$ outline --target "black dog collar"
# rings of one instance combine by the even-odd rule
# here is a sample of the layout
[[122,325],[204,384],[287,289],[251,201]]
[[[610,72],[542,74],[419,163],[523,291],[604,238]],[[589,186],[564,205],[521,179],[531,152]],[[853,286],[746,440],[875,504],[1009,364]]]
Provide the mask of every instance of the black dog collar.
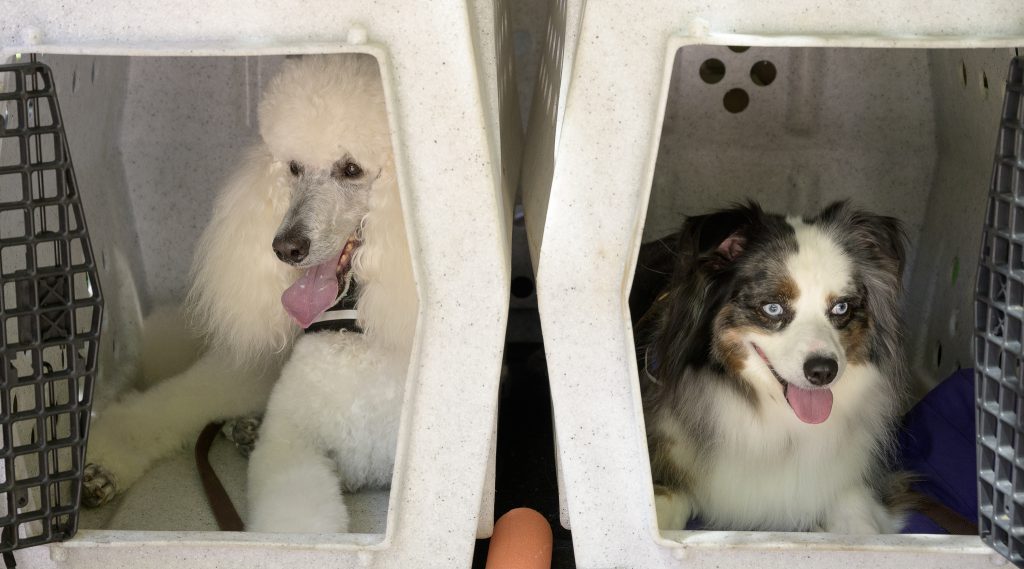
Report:
[[349,285],[336,304],[316,318],[312,324],[305,329],[304,333],[313,333],[325,331],[336,331],[345,330],[356,333],[364,332],[358,324],[358,313],[356,309],[356,302],[358,295],[355,279],[351,279]]

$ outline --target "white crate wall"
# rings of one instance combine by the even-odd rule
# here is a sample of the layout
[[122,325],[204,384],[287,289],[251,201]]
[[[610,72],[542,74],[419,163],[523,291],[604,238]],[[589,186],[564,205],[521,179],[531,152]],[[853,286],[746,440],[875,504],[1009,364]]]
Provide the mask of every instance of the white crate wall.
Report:
[[[223,2],[201,7],[185,0],[80,2],[71,6],[54,1],[5,3],[0,21],[0,62],[36,52],[42,61],[52,64],[108,301],[100,363],[114,376],[118,365],[133,358],[142,315],[156,303],[181,297],[196,237],[204,225],[215,193],[240,150],[256,139],[255,108],[262,87],[286,54],[368,52],[379,60],[393,126],[398,173],[421,305],[390,500],[385,510],[366,513],[372,534],[289,536],[180,532],[83,530],[72,541],[17,552],[19,563],[26,567],[219,567],[267,564],[281,567],[469,567],[475,537],[490,535],[493,508],[494,444],[497,393],[509,292],[510,209],[520,173],[521,128],[506,2],[428,3]],[[195,521],[188,508],[206,508],[201,495],[168,495],[163,504],[179,503],[177,519],[163,519],[154,496],[168,489],[167,481],[191,474],[187,457],[170,463],[162,479],[149,482],[149,497],[126,498],[119,508],[153,511],[132,521],[146,528]],[[387,496],[357,497],[356,508],[383,510]],[[82,521],[118,525],[117,515],[87,515]],[[236,462],[222,475],[239,477],[245,468]],[[99,405],[114,393],[97,393]],[[241,512],[245,497],[233,494]]]
[[[971,366],[974,277],[1006,68],[1017,47],[1024,46],[1024,13],[1015,1],[987,1],[966,7],[956,2],[835,3],[826,5],[810,1],[696,3],[661,0],[624,8],[608,3],[551,0],[547,47],[526,136],[522,188],[550,375],[565,523],[571,524],[578,567],[632,567],[980,567],[1006,562],[975,537],[913,536],[848,537],[839,535],[725,532],[657,532],[652,490],[627,299],[640,242],[678,228],[683,217],[750,197],[775,210],[810,211],[837,197],[851,197],[860,205],[905,219],[915,247],[906,279],[909,353],[920,393],[960,365]],[[773,60],[779,73],[773,84],[762,88],[751,83],[749,66],[762,59]],[[721,84],[708,85],[699,79],[699,64],[708,57],[723,59],[728,70]],[[741,85],[750,95],[749,107],[736,115],[723,110],[723,93]],[[754,46],[740,54],[725,46]]]

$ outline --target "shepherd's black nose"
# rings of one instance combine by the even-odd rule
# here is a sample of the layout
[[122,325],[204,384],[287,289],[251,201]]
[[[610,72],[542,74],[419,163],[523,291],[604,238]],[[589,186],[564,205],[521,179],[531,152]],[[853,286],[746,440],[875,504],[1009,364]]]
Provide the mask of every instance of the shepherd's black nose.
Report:
[[291,233],[285,233],[274,238],[273,243],[273,248],[278,258],[282,261],[292,264],[297,264],[307,257],[309,252],[310,242],[309,238]]
[[814,356],[805,361],[804,368],[805,377],[812,384],[818,386],[826,385],[832,382],[835,378],[838,371],[838,364],[836,360],[830,357]]

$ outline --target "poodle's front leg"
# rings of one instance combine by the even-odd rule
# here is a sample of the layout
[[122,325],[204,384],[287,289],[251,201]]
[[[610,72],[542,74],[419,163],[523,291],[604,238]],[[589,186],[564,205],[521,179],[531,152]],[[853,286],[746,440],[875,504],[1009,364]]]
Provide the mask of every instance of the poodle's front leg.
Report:
[[333,463],[322,450],[315,447],[313,437],[294,422],[302,418],[274,412],[272,407],[264,420],[256,446],[250,457],[248,476],[249,519],[247,525],[247,531],[276,533],[281,532],[310,533],[343,533],[347,531],[348,517],[341,493],[338,476]]
[[263,409],[279,370],[274,363],[261,370],[245,369],[230,358],[212,350],[185,371],[164,381],[145,392],[110,405],[96,418],[89,437],[86,474],[83,483],[83,503],[89,506],[101,505],[130,487],[153,463],[192,442],[204,426],[211,421],[259,412]]

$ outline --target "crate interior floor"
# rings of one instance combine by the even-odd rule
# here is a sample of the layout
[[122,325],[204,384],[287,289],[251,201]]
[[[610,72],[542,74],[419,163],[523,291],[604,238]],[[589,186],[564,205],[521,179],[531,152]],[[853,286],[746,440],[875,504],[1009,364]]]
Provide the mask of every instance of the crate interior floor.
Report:
[[[560,526],[549,393],[542,344],[518,343],[507,346],[506,357],[509,372],[502,385],[499,423],[495,514],[496,518],[513,508],[530,506],[545,515],[554,531],[553,569],[574,567],[570,533]],[[203,492],[194,459],[194,447],[190,446],[156,465],[127,492],[101,508],[82,510],[80,524],[81,528],[144,531],[217,531],[217,526]],[[246,516],[245,488],[247,461],[228,440],[219,435],[211,448],[210,461],[244,520]],[[353,532],[381,534],[385,531],[388,490],[371,490],[345,496]],[[486,559],[488,540],[478,540],[473,567],[483,567]]]
[[[218,531],[216,522],[206,500],[194,459],[194,447],[190,446],[169,458],[159,462],[130,489],[110,503],[95,509],[83,508],[80,520],[81,528],[96,529],[147,531]],[[228,440],[219,435],[210,451],[210,460],[244,522],[247,511],[245,493],[247,461]],[[351,520],[351,530],[355,533],[383,533],[385,526],[388,492],[384,490],[373,490],[345,496]]]

